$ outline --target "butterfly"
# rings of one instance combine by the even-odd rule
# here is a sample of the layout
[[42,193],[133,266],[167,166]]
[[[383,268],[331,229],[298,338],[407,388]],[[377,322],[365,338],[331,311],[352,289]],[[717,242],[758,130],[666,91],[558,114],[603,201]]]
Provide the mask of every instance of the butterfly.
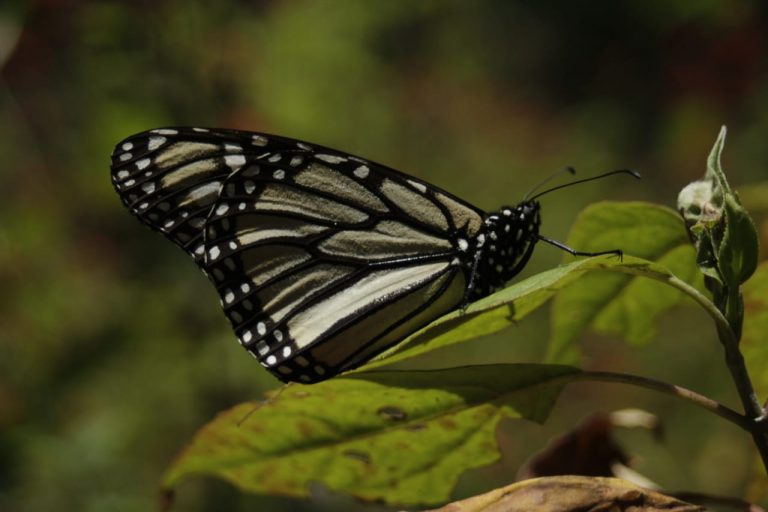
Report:
[[[359,366],[433,320],[497,290],[524,268],[538,240],[551,243],[576,255],[622,254],[617,250],[583,254],[540,234],[540,195],[563,186],[556,187],[490,214],[427,182],[379,164],[315,144],[267,134],[233,130],[177,127],[156,129],[134,135],[118,143],[112,155],[111,179],[124,205],[146,225],[162,233],[189,254],[217,288],[223,309],[241,345],[280,380],[315,383]],[[636,173],[620,170],[570,184],[622,172]]]

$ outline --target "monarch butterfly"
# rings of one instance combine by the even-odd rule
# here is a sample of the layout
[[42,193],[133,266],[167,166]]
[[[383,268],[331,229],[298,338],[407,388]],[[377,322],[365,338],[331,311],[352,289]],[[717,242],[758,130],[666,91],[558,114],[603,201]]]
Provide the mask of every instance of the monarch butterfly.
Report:
[[539,239],[579,255],[622,254],[617,250],[582,254],[539,234],[540,206],[536,198],[565,184],[489,214],[433,185],[387,167],[339,151],[283,137],[243,131],[200,128],[160,128],[132,136],[117,144],[112,156],[112,181],[123,202],[142,222],[159,231],[191,255],[218,290],[224,311],[242,346],[279,379],[312,384],[358,366],[441,315],[493,292],[523,269]]

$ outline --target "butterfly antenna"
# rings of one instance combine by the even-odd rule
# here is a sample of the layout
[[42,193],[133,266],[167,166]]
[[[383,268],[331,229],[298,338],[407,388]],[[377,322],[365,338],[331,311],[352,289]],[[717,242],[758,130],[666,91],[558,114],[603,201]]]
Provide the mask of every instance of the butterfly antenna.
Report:
[[522,200],[524,202],[528,201],[528,197],[539,189],[546,184],[563,174],[568,173],[575,176],[576,170],[571,166],[566,166],[566,167],[555,172],[546,177],[533,187],[530,191],[526,193]]
[[618,174],[627,174],[632,176],[637,179],[641,179],[641,175],[637,171],[625,169],[621,169],[619,170],[611,171],[606,173],[591,177],[574,181],[556,186],[545,190],[535,195],[527,200],[532,201],[543,195],[560,189],[595,180]]

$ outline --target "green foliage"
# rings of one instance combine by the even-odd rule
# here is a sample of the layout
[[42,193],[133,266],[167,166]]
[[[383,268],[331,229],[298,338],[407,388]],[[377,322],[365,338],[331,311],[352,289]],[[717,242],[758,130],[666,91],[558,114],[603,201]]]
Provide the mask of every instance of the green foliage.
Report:
[[193,441],[168,471],[164,481],[165,487],[173,487],[190,475],[212,475],[225,479],[244,490],[261,493],[308,496],[310,482],[320,482],[333,490],[344,491],[357,497],[396,504],[441,502],[447,499],[459,475],[467,469],[491,463],[500,457],[496,441],[496,424],[503,417],[544,422],[562,387],[578,370],[566,366],[510,364],[467,367],[432,371],[387,371],[359,373],[309,386],[290,385],[273,394],[263,403],[244,403],[224,412],[198,432]]
[[682,190],[678,198],[678,207],[685,220],[697,251],[696,260],[701,272],[706,276],[705,284],[713,295],[715,303],[724,311],[738,339],[740,335],[743,304],[738,289],[754,272],[758,259],[758,237],[755,225],[736,194],[731,190],[721,166],[721,158],[727,129],[723,126],[707,160],[707,170],[703,180],[691,183]]
[[742,334],[741,347],[748,367],[752,376],[758,398],[764,399],[768,398],[768,263],[763,262],[756,270],[752,277],[743,288],[743,293],[745,314]]
[[681,191],[678,201],[678,206],[694,239],[697,251],[697,261],[703,273],[716,282],[708,283],[708,287],[715,293],[721,293],[721,286],[734,288],[744,283],[753,273],[757,265],[758,249],[758,238],[755,226],[736,194],[731,189],[722,169],[721,160],[727,129],[723,126],[707,161],[707,170],[703,180],[691,183]]
[[[320,482],[331,489],[390,504],[435,503],[446,500],[459,475],[471,468],[490,463],[500,457],[494,438],[498,419],[506,416],[543,422],[562,388],[579,370],[568,366],[521,364],[472,366],[426,371],[384,371],[376,369],[505,328],[545,304],[552,296],[572,293],[552,312],[556,326],[559,314],[568,316],[560,325],[579,316],[594,319],[594,327],[623,333],[630,339],[651,326],[659,314],[676,304],[682,295],[678,289],[662,285],[678,278],[666,266],[633,256],[579,259],[525,279],[460,311],[452,312],[416,333],[372,363],[343,377],[310,386],[290,385],[270,396],[264,404],[246,403],[224,413],[203,428],[167,473],[165,485],[171,488],[190,475],[216,475],[250,492],[306,496],[310,482]],[[599,238],[589,248],[629,245],[683,271],[695,269],[692,251],[681,244],[687,240],[679,218],[671,210],[644,203],[601,203],[588,208],[576,224],[572,237],[587,244],[591,237]],[[629,311],[625,316],[617,316],[608,301],[617,302]],[[580,304],[601,304],[599,311],[573,309]]]
[[[654,336],[654,324],[658,316],[678,303],[682,297],[680,292],[651,280],[613,273],[592,273],[558,294],[553,304],[551,333],[548,360],[554,362],[572,362],[577,356],[576,342],[581,333],[591,325],[596,331],[622,335],[631,343],[648,343]],[[638,202],[620,203],[601,202],[589,206],[577,217],[568,239],[568,244],[583,251],[596,251],[620,247],[625,253],[651,260],[666,268],[665,272],[695,283],[697,278],[692,251],[682,223],[675,212],[662,206]]]

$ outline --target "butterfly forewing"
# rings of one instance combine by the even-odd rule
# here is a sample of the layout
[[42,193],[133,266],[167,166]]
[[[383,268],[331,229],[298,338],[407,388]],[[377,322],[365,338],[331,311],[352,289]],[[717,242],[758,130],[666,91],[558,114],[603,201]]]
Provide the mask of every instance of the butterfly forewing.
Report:
[[191,254],[212,279],[221,297],[222,305],[242,345],[282,380],[314,382],[361,364],[416,329],[463,303],[472,271],[474,242],[483,225],[483,212],[437,188],[399,172],[344,153],[290,139],[248,132],[175,128],[151,131],[132,137],[119,145],[113,158],[113,180],[124,202],[142,221],[159,230]]

